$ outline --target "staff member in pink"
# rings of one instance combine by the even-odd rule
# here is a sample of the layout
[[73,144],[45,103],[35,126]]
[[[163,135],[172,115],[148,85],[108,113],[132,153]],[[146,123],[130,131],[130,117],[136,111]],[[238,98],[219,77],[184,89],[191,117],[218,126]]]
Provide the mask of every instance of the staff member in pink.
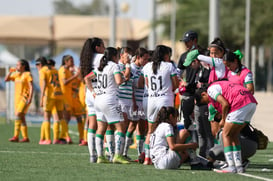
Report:
[[227,67],[229,69],[228,76],[228,80],[235,83],[242,85],[247,89],[253,94],[254,94],[253,74],[252,73],[248,68],[243,65],[242,66],[241,59],[243,58],[243,54],[238,50],[234,51],[236,52],[227,52],[224,56],[223,62]]
[[223,140],[225,157],[229,167],[222,169],[215,169],[216,172],[223,173],[241,173],[245,172],[244,168],[242,167],[241,148],[239,140],[239,134],[242,129],[249,123],[256,109],[257,100],[253,96],[247,89],[240,85],[226,80],[214,82],[207,87],[209,88],[203,87],[197,90],[195,94],[195,98],[197,103],[207,103],[211,102],[214,107],[222,114],[222,118],[220,124],[221,127],[223,127]]

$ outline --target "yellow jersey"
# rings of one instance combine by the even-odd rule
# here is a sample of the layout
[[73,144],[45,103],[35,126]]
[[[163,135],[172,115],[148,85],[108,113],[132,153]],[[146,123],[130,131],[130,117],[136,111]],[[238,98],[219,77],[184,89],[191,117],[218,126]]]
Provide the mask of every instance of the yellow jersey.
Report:
[[30,72],[25,72],[21,73],[19,72],[15,72],[10,76],[10,80],[15,82],[15,105],[18,105],[21,100],[27,101],[29,99],[30,93],[30,87],[29,83],[33,81],[33,78]]
[[70,69],[68,69],[63,66],[61,66],[58,72],[61,88],[63,95],[65,99],[70,100],[72,99],[72,82],[74,81],[69,82],[68,84],[64,85],[64,81],[62,80],[67,79],[68,79],[73,76],[71,72],[68,70]]
[[46,66],[45,66],[39,71],[40,79],[40,87],[43,80],[45,83],[45,96],[52,99],[62,99],[63,95],[61,89],[60,83],[59,81],[58,72],[55,68],[51,68],[51,69]]
[[79,89],[79,97],[80,101],[84,108],[85,106],[86,108],[85,101],[85,92],[86,88],[85,85],[83,81],[81,81]]
[[77,79],[72,80],[72,99],[79,99],[79,92],[81,81],[79,78],[75,78]]

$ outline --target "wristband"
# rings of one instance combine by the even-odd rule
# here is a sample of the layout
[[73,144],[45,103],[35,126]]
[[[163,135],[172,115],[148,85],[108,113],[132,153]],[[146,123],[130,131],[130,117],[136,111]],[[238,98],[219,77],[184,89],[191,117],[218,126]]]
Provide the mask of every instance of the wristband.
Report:
[[130,68],[130,64],[128,63],[126,63],[125,67],[128,68]]

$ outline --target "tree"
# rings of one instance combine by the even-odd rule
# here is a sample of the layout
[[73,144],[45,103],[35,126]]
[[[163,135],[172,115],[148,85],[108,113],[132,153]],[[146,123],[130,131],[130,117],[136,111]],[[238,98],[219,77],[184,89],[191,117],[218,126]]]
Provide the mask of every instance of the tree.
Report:
[[[199,44],[203,46],[208,46],[209,8],[209,0],[177,0],[176,23],[176,34],[177,40],[181,38],[184,32],[188,30],[195,30],[199,35]],[[220,29],[220,37],[225,43],[228,48],[233,49],[242,48],[244,47],[245,31],[245,1],[231,0],[219,0],[220,6]],[[272,13],[273,5],[273,1],[263,0],[251,0],[251,11],[250,34],[250,41],[252,45],[272,45],[273,39],[273,11]],[[164,34],[167,38],[170,34],[170,15],[165,15],[158,20],[157,24],[162,24],[165,28]],[[170,0],[162,0],[161,3],[170,3]]]
[[106,4],[104,0],[93,0],[89,3],[84,3],[78,6],[78,7],[73,4],[72,1],[73,0],[55,0],[54,3],[55,14],[69,14],[88,15],[107,15],[108,13],[109,8],[107,4]]

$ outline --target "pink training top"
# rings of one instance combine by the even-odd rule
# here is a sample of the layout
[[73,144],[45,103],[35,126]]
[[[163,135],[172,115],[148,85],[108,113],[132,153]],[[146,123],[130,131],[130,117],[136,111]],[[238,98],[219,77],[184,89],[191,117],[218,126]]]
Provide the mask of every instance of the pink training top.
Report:
[[[208,83],[211,83],[219,79],[216,74],[215,66],[213,66],[210,73]],[[228,77],[228,72],[230,71],[226,68],[228,67],[225,67],[225,74],[223,78],[223,79]]]
[[241,85],[244,86],[245,79],[248,73],[251,72],[248,68],[244,67],[243,67],[240,73],[240,75],[234,74],[232,74],[232,71],[229,71],[228,74],[228,80],[230,81]]
[[[230,108],[229,113],[239,109],[245,106],[250,103],[256,103],[257,105],[257,102],[253,95],[245,88],[241,85],[228,81],[216,81],[209,86],[208,91],[209,97],[212,104],[220,113],[222,113],[222,109],[219,103],[215,101],[215,100],[220,93],[228,102],[230,106]],[[215,90],[209,90],[210,87],[214,85],[218,85],[220,86],[222,91],[218,93],[216,93],[215,97],[212,97],[212,94],[209,93]]]

